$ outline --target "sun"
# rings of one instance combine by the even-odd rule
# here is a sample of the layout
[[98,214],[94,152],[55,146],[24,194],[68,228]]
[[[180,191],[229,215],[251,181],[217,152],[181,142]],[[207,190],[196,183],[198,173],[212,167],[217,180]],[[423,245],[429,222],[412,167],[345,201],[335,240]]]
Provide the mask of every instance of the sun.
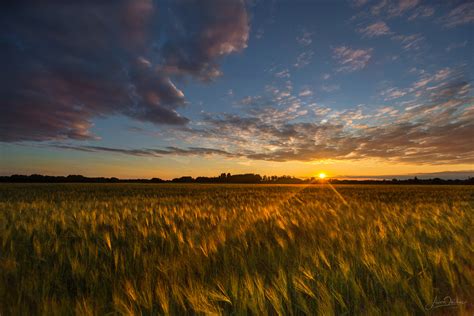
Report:
[[320,173],[319,174],[319,178],[321,179],[325,179],[326,178],[326,174],[322,172]]

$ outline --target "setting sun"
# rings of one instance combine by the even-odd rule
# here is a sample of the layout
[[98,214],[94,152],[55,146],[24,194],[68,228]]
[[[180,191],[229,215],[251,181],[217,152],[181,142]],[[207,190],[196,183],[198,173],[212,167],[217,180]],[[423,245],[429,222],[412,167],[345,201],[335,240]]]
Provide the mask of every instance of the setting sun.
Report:
[[319,174],[319,178],[321,179],[325,179],[326,178],[326,174],[322,172],[320,173]]

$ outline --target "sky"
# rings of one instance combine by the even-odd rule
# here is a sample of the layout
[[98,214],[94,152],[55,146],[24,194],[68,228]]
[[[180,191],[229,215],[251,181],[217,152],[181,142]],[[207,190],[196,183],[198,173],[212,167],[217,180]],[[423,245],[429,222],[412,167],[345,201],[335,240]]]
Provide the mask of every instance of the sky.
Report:
[[222,172],[309,177],[325,172],[331,177],[361,177],[448,172],[465,176],[474,174],[474,95],[472,91],[474,10],[474,1],[368,0],[284,0],[200,0],[40,1],[6,1],[0,12],[0,143],[1,175],[30,174],[104,176],[127,178],[171,178],[181,176],[215,176]]

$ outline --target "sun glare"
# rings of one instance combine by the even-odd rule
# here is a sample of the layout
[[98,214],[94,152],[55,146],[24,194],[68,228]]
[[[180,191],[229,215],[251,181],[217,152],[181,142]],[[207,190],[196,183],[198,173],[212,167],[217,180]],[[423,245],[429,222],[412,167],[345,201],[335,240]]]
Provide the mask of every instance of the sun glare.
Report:
[[319,178],[321,179],[325,179],[326,178],[326,174],[322,172],[320,173],[319,174]]

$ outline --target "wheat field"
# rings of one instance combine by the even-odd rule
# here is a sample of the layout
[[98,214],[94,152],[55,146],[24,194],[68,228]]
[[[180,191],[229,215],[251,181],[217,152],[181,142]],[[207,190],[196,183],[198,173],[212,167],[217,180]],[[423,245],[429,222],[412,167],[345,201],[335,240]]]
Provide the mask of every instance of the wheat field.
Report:
[[[472,315],[474,300],[474,186],[432,186],[308,185],[233,185],[77,184],[5,184],[0,186],[0,315],[209,315],[395,315],[434,314]],[[437,306],[434,302],[448,296],[452,299],[452,306]]]

